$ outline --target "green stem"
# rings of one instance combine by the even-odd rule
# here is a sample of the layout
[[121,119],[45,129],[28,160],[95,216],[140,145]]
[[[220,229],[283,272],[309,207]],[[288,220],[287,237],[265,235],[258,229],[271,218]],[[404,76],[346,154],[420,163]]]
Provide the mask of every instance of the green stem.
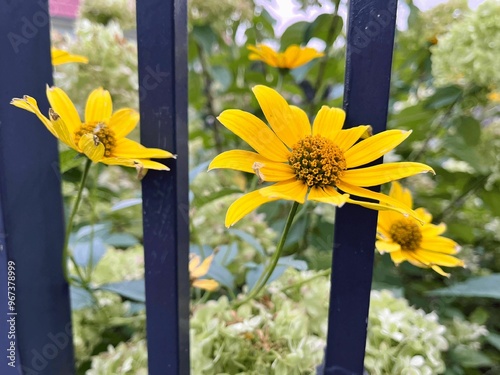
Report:
[[62,264],[64,277],[69,284],[71,284],[71,281],[69,277],[68,264],[68,259],[70,259],[74,265],[79,277],[83,282],[84,278],[82,274],[81,274],[80,270],[73,257],[69,253],[69,238],[73,228],[74,219],[79,207],[81,200],[84,187],[92,161],[89,159],[87,159],[81,179],[79,188],[77,196],[72,208],[68,222],[66,228],[65,236],[62,259]]
[[268,265],[264,271],[260,276],[254,287],[247,296],[243,300],[235,302],[235,309],[251,300],[256,296],[257,296],[262,289],[266,284],[276,267],[281,256],[287,237],[290,228],[299,205],[299,202],[294,202],[289,214],[279,243],[276,250],[273,255]]

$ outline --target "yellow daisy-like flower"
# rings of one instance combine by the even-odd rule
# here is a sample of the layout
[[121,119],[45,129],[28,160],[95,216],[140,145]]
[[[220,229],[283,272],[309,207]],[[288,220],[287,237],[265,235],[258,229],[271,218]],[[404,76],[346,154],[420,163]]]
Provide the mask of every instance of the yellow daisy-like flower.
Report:
[[257,44],[256,46],[252,45],[247,46],[248,49],[253,52],[249,55],[249,60],[259,60],[273,67],[284,69],[294,69],[307,63],[316,58],[324,56],[324,53],[319,52],[315,49],[310,47],[303,47],[296,45],[291,45],[282,53],[277,52],[267,45],[261,44]]
[[167,166],[148,159],[153,158],[163,159],[175,157],[171,152],[155,148],[147,148],[132,140],[125,138],[135,127],[139,119],[139,115],[134,109],[124,108],[112,113],[112,100],[109,92],[101,88],[94,90],[88,97],[85,110],[85,122],[81,121],[80,117],[73,103],[62,89],[55,87],[47,87],[47,96],[51,107],[49,111],[49,118],[45,117],[40,111],[34,98],[25,95],[22,99],[16,98],[12,99],[11,104],[35,114],[52,134],[68,146],[80,153],[84,154],[94,162],[99,162],[110,165],[121,165],[129,167],[134,167],[140,171],[144,169],[169,170]]
[[214,257],[213,253],[202,261],[199,256],[195,254],[190,254],[189,268],[190,278],[191,285],[194,287],[207,290],[209,291],[213,291],[217,289],[219,285],[217,281],[210,279],[199,279],[206,275],[210,267]]
[[[385,131],[357,142],[371,127],[367,125],[342,130],[346,113],[341,109],[323,106],[317,114],[312,127],[305,112],[297,107],[288,104],[284,98],[274,90],[265,86],[255,86],[253,91],[270,126],[248,112],[233,109],[225,111],[217,118],[222,124],[249,144],[256,152],[240,150],[227,151],[217,156],[210,164],[209,170],[217,168],[228,168],[256,174],[262,182],[275,182],[274,184],[249,193],[236,200],[228,209],[225,224],[231,226],[251,211],[265,203],[279,199],[284,199],[303,203],[307,199],[341,206],[347,202],[378,210],[390,209],[416,216],[414,212],[404,204],[384,194],[378,193],[365,188],[424,172],[433,172],[432,168],[424,164],[409,162],[388,163],[364,168],[359,167],[381,157],[405,140],[412,132],[397,130]],[[350,194],[380,202],[374,203],[351,199]]]
[[59,49],[55,48],[51,48],[51,51],[52,65],[55,66],[63,64],[75,62],[78,63],[88,63],[88,58],[85,57],[80,55],[70,54],[69,52]]
[[495,103],[500,103],[500,92],[496,91],[493,91],[487,94],[487,99],[492,102]]
[[[441,275],[449,277],[449,274],[444,272],[440,266],[452,267],[465,266],[463,261],[452,256],[460,250],[456,242],[448,238],[440,236],[446,229],[446,225],[442,223],[438,225],[431,224],[432,215],[422,208],[417,208],[415,211],[420,219],[425,224],[421,225],[412,217],[406,217],[396,212],[387,211],[379,212],[376,247],[380,253],[389,253],[393,261],[397,265],[405,261],[419,267],[432,269]],[[410,207],[414,206],[410,191],[394,181],[390,193],[391,197],[404,203]]]

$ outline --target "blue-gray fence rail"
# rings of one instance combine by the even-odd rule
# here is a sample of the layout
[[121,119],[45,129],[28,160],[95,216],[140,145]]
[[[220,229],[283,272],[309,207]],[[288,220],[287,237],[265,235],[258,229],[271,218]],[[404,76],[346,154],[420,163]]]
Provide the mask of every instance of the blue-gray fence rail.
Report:
[[[0,374],[74,374],[69,293],[60,268],[64,229],[57,147],[56,141],[34,116],[9,106],[10,98],[26,94],[37,98],[42,111],[46,113],[45,85],[52,83],[48,7],[47,0],[13,1],[0,1],[0,174],[0,343],[3,354],[0,358]],[[142,142],[147,146],[169,149],[180,157],[170,164],[171,173],[150,171],[143,182],[144,234],[149,374],[189,374],[189,365],[188,190],[187,135],[187,37],[185,0],[137,0],[137,33],[138,37],[141,126]],[[337,212],[328,339],[323,374],[362,374],[373,260],[373,242],[376,225],[376,213],[354,206],[346,206]],[[385,130],[397,0],[350,0],[349,9],[345,102],[348,126],[370,123],[376,133]],[[15,301],[8,293],[15,273]]]

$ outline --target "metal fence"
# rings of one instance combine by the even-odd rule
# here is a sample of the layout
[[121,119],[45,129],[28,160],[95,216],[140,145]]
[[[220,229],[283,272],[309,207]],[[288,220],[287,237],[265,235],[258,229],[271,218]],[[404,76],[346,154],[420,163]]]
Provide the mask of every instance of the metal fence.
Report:
[[[3,0],[0,4],[0,304],[1,318],[0,343],[1,347],[0,374],[74,374],[69,290],[61,271],[61,258],[64,236],[64,221],[56,140],[40,125],[35,117],[9,106],[10,98],[24,94],[37,98],[44,98],[45,85],[53,83],[50,53],[50,22],[47,0]],[[143,145],[171,150],[178,155],[178,160],[169,163],[170,173],[150,171],[143,181],[143,208],[149,374],[189,374],[189,287],[188,264],[189,231],[188,222],[187,99],[187,0],[139,0],[137,4],[137,36],[139,59],[141,136]],[[337,211],[328,337],[324,366],[317,372],[327,374],[362,374],[373,261],[377,213],[351,204]],[[349,5],[347,51],[344,103],[347,127],[360,124],[371,124],[375,133],[385,130],[397,0],[351,0]],[[44,99],[38,102],[44,113],[49,106]]]

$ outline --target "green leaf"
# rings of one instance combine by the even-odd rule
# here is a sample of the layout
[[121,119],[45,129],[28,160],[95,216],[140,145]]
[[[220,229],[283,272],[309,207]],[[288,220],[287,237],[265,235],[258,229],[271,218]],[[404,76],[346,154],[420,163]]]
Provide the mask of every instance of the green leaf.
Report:
[[250,245],[262,255],[266,254],[262,246],[258,241],[258,240],[251,235],[241,230],[233,228],[232,228],[228,230],[229,233],[237,236]]
[[221,91],[226,91],[231,85],[233,80],[231,72],[225,67],[221,66],[212,66],[211,70],[211,74],[215,81],[219,83],[221,87],[220,86]]
[[145,287],[144,280],[142,279],[140,280],[131,280],[113,283],[104,284],[97,288],[97,289],[109,291],[120,295],[125,298],[140,302],[145,302]]
[[242,192],[241,189],[233,188],[223,188],[219,190],[208,195],[202,196],[198,195],[194,197],[193,205],[199,208],[200,207],[215,200],[231,194],[240,193]]
[[486,340],[493,346],[498,350],[500,351],[500,334],[493,333],[489,333],[487,337],[486,335]]
[[484,159],[480,153],[476,148],[466,144],[462,137],[448,137],[443,140],[443,147],[460,160],[467,162],[474,169],[482,174],[486,174],[489,173],[489,168],[485,164]]
[[456,361],[466,368],[473,368],[490,366],[493,364],[491,360],[487,355],[464,346],[457,346],[453,351],[453,356]]
[[493,274],[488,276],[472,278],[464,282],[456,284],[447,288],[438,289],[428,292],[429,295],[436,296],[468,297],[476,297],[500,299],[500,288],[497,287],[500,285],[500,274]]
[[90,293],[86,290],[80,287],[70,286],[70,291],[71,309],[74,311],[82,309],[88,307],[92,306],[92,297]]
[[109,245],[120,248],[126,248],[130,247],[139,243],[138,239],[132,235],[128,233],[112,233],[111,235],[105,238],[105,242]]
[[99,261],[104,255],[106,251],[106,247],[104,242],[101,237],[96,237],[89,241],[79,241],[74,244],[70,244],[71,249],[75,260],[78,265],[82,267],[86,267],[89,263],[89,260],[91,260],[91,266],[95,267]]
[[191,33],[191,34],[194,39],[207,53],[211,53],[213,47],[217,42],[217,36],[210,26],[206,25],[200,26],[195,25]]
[[458,133],[468,145],[473,146],[477,145],[479,143],[481,135],[481,126],[479,121],[471,117],[463,116],[458,119],[456,126]]
[[281,50],[286,50],[284,49],[291,45],[294,44],[302,45],[305,41],[305,35],[306,31],[309,26],[309,22],[303,21],[295,23],[288,27],[282,35],[280,41],[281,39]]
[[132,199],[128,199],[120,201],[112,206],[111,210],[112,212],[127,208],[133,206],[142,204],[142,199],[140,198],[130,198]]
[[343,18],[337,15],[333,16],[333,15],[329,13],[325,13],[320,15],[306,28],[304,38],[304,43],[306,43],[312,38],[318,38],[326,42],[330,41],[332,43],[334,42],[342,30],[343,26]]
[[81,154],[72,149],[71,149],[63,151],[59,154],[60,170],[61,173],[64,173],[71,169],[72,169],[82,164],[82,162],[84,159]]
[[461,97],[462,93],[462,89],[457,86],[445,86],[447,87],[438,88],[434,94],[425,101],[425,107],[429,109],[438,109],[449,106],[453,104]]

